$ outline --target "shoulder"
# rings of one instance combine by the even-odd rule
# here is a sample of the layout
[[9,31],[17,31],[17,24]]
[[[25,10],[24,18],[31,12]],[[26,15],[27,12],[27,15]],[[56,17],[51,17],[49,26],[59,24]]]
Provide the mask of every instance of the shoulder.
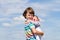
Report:
[[27,24],[31,21],[27,20],[26,19],[25,24]]
[[35,28],[35,26],[31,21],[29,24],[30,28]]

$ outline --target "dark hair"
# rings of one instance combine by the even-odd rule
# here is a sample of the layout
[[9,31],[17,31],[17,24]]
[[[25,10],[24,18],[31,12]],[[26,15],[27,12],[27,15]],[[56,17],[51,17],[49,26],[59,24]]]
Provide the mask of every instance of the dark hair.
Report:
[[39,20],[38,16],[35,15],[33,16],[37,17],[38,21]]
[[26,19],[26,15],[28,11],[29,13],[32,14],[33,14],[34,17],[34,10],[30,7],[28,7],[28,9],[27,7],[23,13],[23,15]]

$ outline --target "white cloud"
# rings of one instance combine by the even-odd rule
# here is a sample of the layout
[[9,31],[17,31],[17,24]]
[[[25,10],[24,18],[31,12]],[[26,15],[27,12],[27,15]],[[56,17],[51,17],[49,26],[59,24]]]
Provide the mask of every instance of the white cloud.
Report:
[[55,18],[46,19],[49,21],[47,22],[51,22],[54,26],[56,26],[57,28],[60,27],[60,23],[59,25],[60,21],[60,20]]
[[1,5],[2,4],[13,3],[25,3],[29,1],[27,0],[0,0]]
[[[9,35],[11,38],[15,38],[16,39],[22,38],[21,36],[24,36],[24,31],[14,31],[10,33],[12,35]],[[24,38],[24,37],[23,38]]]
[[18,16],[20,17],[14,17],[13,20],[19,20],[17,21],[24,20],[26,19],[22,16]]
[[2,26],[8,27],[12,25],[8,23],[2,23]]
[[60,8],[52,8],[51,11],[60,11]]
[[5,16],[15,13],[22,13],[25,7],[23,7],[27,4],[25,3],[28,3],[29,0],[0,0],[0,2],[1,8],[0,8],[2,15],[5,14],[4,16],[7,15]]
[[27,20],[22,16],[17,16],[19,17],[15,17],[13,18],[14,24],[21,24],[25,22],[23,21]]
[[[45,14],[45,10],[47,12],[47,11],[53,11],[54,10],[54,11],[59,11],[60,9],[54,8],[54,6],[56,6],[57,5],[57,3],[59,4],[58,2],[60,2],[59,0],[54,0],[52,2],[46,3],[44,4],[44,3],[41,3],[41,4],[40,3],[36,3],[37,2],[29,3],[29,0],[5,0],[5,1],[4,0],[0,0],[1,3],[0,4],[2,5],[2,13],[4,13],[5,15],[13,14],[13,13],[23,13],[24,9],[29,6],[33,7],[34,10],[35,10],[36,13],[40,13],[42,10],[44,13],[43,14]],[[52,9],[53,7],[54,9]],[[25,5],[27,5],[25,6]],[[56,2],[57,2],[57,3]],[[2,14],[3,15],[3,14]]]
[[54,0],[54,2],[60,4],[60,0]]
[[48,14],[43,12],[39,14],[41,15],[40,16],[44,18],[45,18],[49,15]]
[[9,18],[0,18],[1,23],[3,21],[11,20],[10,21],[12,20]]
[[0,23],[1,21],[2,26],[7,27],[15,27],[13,26],[24,24],[24,22],[26,19],[21,15],[16,17],[10,18],[0,18]]
[[53,11],[59,11],[60,9],[60,0],[52,0],[52,1],[48,3],[49,2],[43,3],[39,4],[41,3],[35,3],[37,2],[34,3],[29,4],[36,10],[36,12],[40,13],[42,11],[45,13],[46,12],[55,10]]
[[[54,8],[52,7],[56,6],[53,4],[55,3],[54,0],[51,4],[50,1],[47,5],[47,3],[43,4],[42,2],[42,4],[34,2],[35,3],[28,3],[29,0],[9,0],[3,1],[5,0],[0,0],[1,3],[0,4],[3,6],[1,7],[5,9],[2,9],[2,13],[4,12],[5,15],[7,15],[15,13],[22,13],[25,9],[26,7],[31,6],[34,10],[36,13],[36,15],[40,16],[44,18],[47,17],[48,14],[46,13],[49,11],[53,11],[51,10],[55,11],[59,11],[60,9]],[[26,20],[21,16],[18,17],[14,17],[12,20],[12,23],[10,24],[17,24],[24,23],[22,21]],[[1,20],[6,20],[4,18],[2,19],[0,19]],[[10,4],[9,5],[9,3],[10,3]],[[29,4],[26,4],[27,3]],[[25,6],[26,5],[28,6]],[[6,7],[3,7],[4,6]],[[4,14],[2,14],[2,15],[3,15]],[[43,20],[44,22],[44,19]]]
[[40,22],[45,22],[45,20],[41,18],[40,17]]
[[[6,15],[7,16],[8,15],[9,16],[10,14],[13,14],[13,13],[22,13],[25,10],[26,7],[31,6],[35,11],[36,12],[36,15],[43,17],[43,18],[47,17],[47,15],[50,15],[47,12],[49,12],[49,11],[60,11],[60,9],[59,8],[60,8],[59,6],[60,5],[60,0],[54,0],[51,2],[48,3],[47,2],[44,4],[44,3],[42,3],[40,4],[40,3],[33,2],[33,3],[28,2],[29,0],[0,0],[0,4],[2,5],[0,6],[0,13],[1,15]],[[7,20],[11,20],[11,23],[8,22],[4,22],[2,24],[4,27],[11,27],[12,26],[12,27],[15,27],[18,24],[21,25],[24,22],[25,19],[23,18],[23,16],[17,16],[17,17],[14,17],[11,19],[10,18],[5,18],[5,16],[4,16],[4,18],[0,18],[0,21],[7,21]],[[11,33],[8,33],[7,29],[3,29],[1,30],[1,28],[0,28],[0,37],[2,38],[0,40],[2,40],[2,39],[4,40],[7,39],[8,40],[8,37],[10,37],[9,40],[12,39],[13,40],[14,38],[16,38],[15,40],[17,40],[18,39],[19,40],[18,38],[21,38],[23,40],[22,38],[24,37],[22,36],[23,35],[21,31],[20,32],[11,32]],[[59,20],[55,20],[55,19],[54,20],[51,20],[49,19],[49,20],[47,19],[48,21],[50,20],[50,22],[52,22],[55,25],[54,28],[55,28],[56,25],[56,30],[58,26],[59,29],[60,25],[59,23],[60,23],[60,21]],[[45,22],[45,19],[40,18],[41,22]],[[46,35],[46,37],[45,38],[48,37],[47,39],[49,39],[50,37],[48,37],[48,36],[51,36],[48,34],[48,36]],[[10,29],[10,31],[9,32],[11,31],[11,29],[15,30],[12,28]],[[59,8],[56,8],[56,7],[59,7]],[[9,34],[11,34],[10,36]],[[52,39],[54,39],[53,37]],[[53,32],[50,32],[53,33]],[[49,31],[48,29],[47,29]],[[2,30],[4,30],[2,31]],[[3,34],[3,33],[5,33]],[[55,20],[55,21],[54,20]],[[5,30],[5,31],[4,31]],[[51,31],[51,30],[50,30]],[[8,35],[7,34],[8,34]],[[7,36],[7,37],[6,36]],[[6,37],[6,38],[5,38]]]
[[22,39],[23,40],[24,38],[24,31],[19,28],[14,28],[16,27],[10,28],[3,27],[5,28],[0,28],[0,40],[18,40]]

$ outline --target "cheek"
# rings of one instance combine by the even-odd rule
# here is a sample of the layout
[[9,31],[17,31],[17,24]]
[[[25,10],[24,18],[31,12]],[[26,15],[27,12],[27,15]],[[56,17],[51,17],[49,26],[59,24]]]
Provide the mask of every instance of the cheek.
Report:
[[29,16],[32,18],[33,18],[33,16]]
[[27,15],[26,18],[29,19],[31,17]]
[[26,17],[27,18],[28,18],[27,14]]
[[30,16],[29,18],[31,19],[34,18]]

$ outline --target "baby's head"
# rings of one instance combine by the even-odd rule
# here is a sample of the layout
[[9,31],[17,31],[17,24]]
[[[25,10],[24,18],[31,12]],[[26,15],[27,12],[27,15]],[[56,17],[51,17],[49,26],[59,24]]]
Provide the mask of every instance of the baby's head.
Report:
[[33,21],[39,21],[39,18],[36,16],[34,16],[33,19]]

